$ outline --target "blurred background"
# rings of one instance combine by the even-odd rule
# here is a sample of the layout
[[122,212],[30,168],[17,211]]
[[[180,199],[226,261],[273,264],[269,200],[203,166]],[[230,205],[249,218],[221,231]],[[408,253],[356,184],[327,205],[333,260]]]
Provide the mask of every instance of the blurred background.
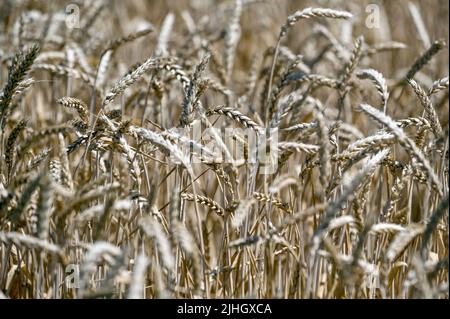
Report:
[[[448,43],[449,33],[449,2],[445,0],[412,1],[408,0],[383,1],[367,0],[348,1],[334,0],[304,1],[300,0],[245,0],[241,21],[242,31],[241,41],[238,46],[238,62],[248,64],[251,55],[262,51],[275,44],[281,26],[289,14],[307,7],[325,7],[351,11],[355,18],[351,22],[338,23],[340,29],[331,29],[342,43],[351,46],[354,38],[363,34],[368,45],[380,42],[395,41],[405,43],[408,47],[393,54],[389,53],[375,57],[373,67],[380,70],[386,76],[390,76],[390,70],[409,67],[417,56],[417,52],[424,51],[428,41],[443,39]],[[100,13],[100,18],[95,21],[86,37],[91,36],[107,39],[130,33],[150,23],[157,28],[161,25],[167,14],[172,12],[175,16],[174,30],[180,38],[187,33],[186,21],[190,19],[209,29],[215,30],[219,37],[226,27],[234,6],[234,1],[194,0],[143,0],[123,1],[119,0],[103,1],[98,0],[72,1],[61,0],[53,1],[31,0],[27,1],[13,0],[0,0],[0,20],[3,28],[16,21],[17,15],[26,10],[35,9],[35,15],[28,18],[39,20],[39,14],[46,14],[51,8],[57,18],[62,18],[70,4],[78,5],[80,18],[92,14],[100,5],[105,7]],[[298,23],[289,34],[286,41],[291,49],[305,54],[302,44],[310,35],[317,23],[329,24],[334,22],[320,20],[309,23]],[[155,41],[147,39],[139,50],[132,50],[127,47],[120,49],[130,63],[149,56],[154,48]],[[419,11],[429,38],[424,40],[415,22],[412,6]],[[432,60],[436,71],[444,72],[448,67],[448,57],[444,54]],[[367,27],[365,21],[373,13],[379,16],[379,26]],[[4,39],[2,34],[2,41],[16,41],[13,39]],[[372,12],[375,6],[380,12]],[[178,37],[173,37],[172,41],[177,41]],[[236,69],[241,69],[238,63]]]
[[[267,49],[275,46],[280,27],[293,12],[309,7],[325,7],[350,11],[355,17],[350,21],[335,21],[327,19],[312,19],[308,22],[297,23],[282,42],[295,54],[302,54],[307,60],[317,56],[332,41],[337,41],[348,54],[352,50],[355,38],[363,34],[367,46],[398,44],[400,49],[378,53],[361,62],[361,67],[369,66],[383,73],[389,84],[402,77],[418,57],[435,41],[441,39],[448,43],[449,35],[449,2],[445,0],[416,1],[412,0],[379,1],[371,0],[343,1],[263,0],[246,0],[244,4],[241,20],[241,37],[237,47],[234,69],[230,86],[234,90],[241,92],[253,58],[262,56]],[[5,61],[18,46],[18,33],[39,35],[46,30],[50,11],[53,20],[75,18],[75,23],[81,23],[77,31],[92,54],[89,62],[95,65],[103,43],[151,26],[157,29],[151,35],[138,40],[132,45],[121,46],[115,54],[109,77],[119,78],[134,64],[142,61],[154,53],[160,28],[170,12],[174,18],[172,31],[167,48],[183,45],[187,52],[195,47],[189,36],[198,28],[208,35],[212,50],[221,54],[224,44],[223,38],[235,5],[235,1],[182,0],[157,0],[109,1],[91,0],[79,1],[0,0],[0,27],[5,31],[0,34],[0,54]],[[428,87],[435,80],[448,74],[448,49],[433,57],[431,62],[416,75],[416,79]],[[64,43],[64,31],[56,24],[50,24],[47,39],[54,39],[53,44]],[[341,65],[320,63],[315,72],[329,72],[332,68],[338,73]],[[442,110],[443,125],[448,123],[446,110]],[[446,100],[446,95],[436,107],[441,109]],[[18,17],[26,21],[22,31]],[[82,25],[91,22],[88,29]],[[45,44],[52,46],[52,40]],[[5,32],[13,28],[14,32]]]

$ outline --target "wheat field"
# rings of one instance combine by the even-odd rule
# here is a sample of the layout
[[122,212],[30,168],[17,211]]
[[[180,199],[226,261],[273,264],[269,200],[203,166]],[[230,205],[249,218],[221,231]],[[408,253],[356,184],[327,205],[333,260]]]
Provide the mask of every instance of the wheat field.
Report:
[[1,0],[0,13],[0,298],[200,298],[373,299],[448,298],[449,112],[448,1],[382,1],[295,1],[245,0],[203,1]]

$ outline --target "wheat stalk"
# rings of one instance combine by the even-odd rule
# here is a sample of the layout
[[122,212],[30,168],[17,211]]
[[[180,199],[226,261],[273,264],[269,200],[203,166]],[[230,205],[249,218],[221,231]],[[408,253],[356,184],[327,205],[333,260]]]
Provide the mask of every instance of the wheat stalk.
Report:
[[225,212],[224,210],[218,203],[211,199],[207,197],[201,195],[197,195],[186,193],[181,193],[181,198],[186,200],[189,201],[194,201],[199,203],[208,207],[215,213],[220,216],[224,216]]
[[417,72],[430,61],[435,54],[436,54],[446,46],[446,43],[442,40],[438,40],[434,42],[433,42],[429,48],[419,57],[417,59],[410,68],[406,74],[405,78],[408,80],[412,79]]
[[372,81],[381,97],[382,101],[382,104],[384,112],[386,113],[386,107],[387,101],[389,97],[389,94],[387,86],[386,81],[382,74],[376,70],[372,69],[366,69],[358,73],[357,76],[362,79],[369,79]]
[[399,128],[396,124],[391,118],[375,109],[369,105],[365,104],[361,104],[360,108],[365,112],[372,118],[377,121],[389,128],[393,134],[397,137],[400,144],[402,145],[412,158],[416,159],[423,167],[426,171],[433,184],[437,189],[440,194],[441,192],[441,186],[438,178],[431,167],[430,163],[426,158],[423,153],[416,145],[413,141],[406,136],[402,129]]
[[408,82],[413,89],[420,101],[425,111],[425,116],[428,120],[433,131],[437,138],[439,136],[442,134],[442,128],[438,118],[435,110],[429,97],[425,91],[417,82],[412,79],[409,79]]
[[449,77],[447,76],[433,82],[433,83],[428,92],[428,96],[430,96],[442,90],[448,89],[449,85]]
[[262,131],[262,128],[255,122],[250,118],[239,111],[233,108],[226,107],[221,105],[207,110],[206,112],[206,116],[211,116],[216,114],[223,115],[232,119],[238,122],[247,128],[249,128],[253,130],[258,133]]

